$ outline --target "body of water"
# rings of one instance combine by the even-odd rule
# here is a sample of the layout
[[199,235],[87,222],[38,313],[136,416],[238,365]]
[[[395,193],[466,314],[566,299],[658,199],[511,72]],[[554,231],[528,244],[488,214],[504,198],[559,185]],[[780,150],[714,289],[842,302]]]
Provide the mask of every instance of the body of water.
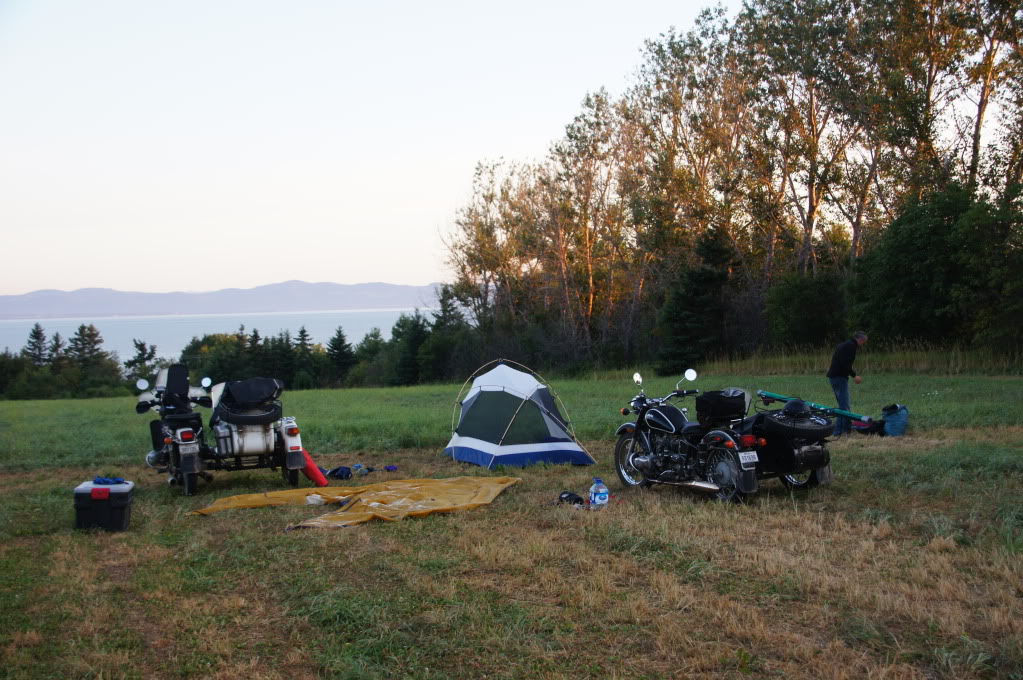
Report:
[[294,339],[300,327],[304,326],[314,342],[326,345],[338,327],[342,327],[348,341],[354,346],[374,327],[379,328],[384,338],[388,339],[393,325],[401,314],[413,311],[397,309],[375,310],[361,310],[225,314],[219,315],[187,315],[0,320],[0,347],[17,352],[26,345],[31,328],[38,321],[50,339],[58,331],[66,342],[82,324],[93,324],[101,332],[104,350],[117,352],[122,362],[134,355],[133,338],[156,346],[158,356],[175,360],[191,338],[214,333],[234,333],[243,325],[249,334],[255,327],[263,338],[288,330]]

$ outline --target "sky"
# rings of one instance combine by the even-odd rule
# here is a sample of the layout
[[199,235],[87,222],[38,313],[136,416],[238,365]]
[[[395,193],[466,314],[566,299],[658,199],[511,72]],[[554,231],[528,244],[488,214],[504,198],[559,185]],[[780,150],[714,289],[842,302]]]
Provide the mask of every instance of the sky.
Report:
[[471,194],[473,170],[480,161],[501,160],[538,161],[580,110],[584,96],[603,87],[614,95],[623,92],[640,63],[643,44],[674,27],[688,29],[705,2],[523,0],[516,2],[281,0],[139,2],[135,0],[0,0],[0,295],[94,287],[153,292],[246,288],[293,279],[349,284],[376,281],[417,285],[450,280],[443,241]]

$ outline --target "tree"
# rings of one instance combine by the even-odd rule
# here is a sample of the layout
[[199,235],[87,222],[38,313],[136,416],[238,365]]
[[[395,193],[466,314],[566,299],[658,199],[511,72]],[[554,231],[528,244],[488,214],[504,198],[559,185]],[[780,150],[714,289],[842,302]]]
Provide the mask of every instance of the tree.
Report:
[[936,192],[909,206],[887,229],[878,245],[862,259],[858,286],[856,316],[859,327],[870,329],[875,336],[918,339],[939,343],[967,338],[978,310],[969,300],[987,278],[982,257],[971,256],[983,242],[975,237],[983,235],[961,223],[973,206],[969,190],[958,184],[944,191]]
[[82,324],[68,343],[68,355],[71,365],[61,372],[62,377],[67,378],[70,389],[76,396],[113,396],[127,391],[122,379],[122,368],[114,355],[102,349],[103,340],[96,326]]
[[80,366],[84,367],[96,364],[108,355],[102,349],[103,340],[97,328],[93,324],[86,325],[82,323],[69,341],[68,352],[70,358]]
[[65,358],[66,345],[62,337],[59,332],[55,332],[51,340],[47,350],[47,363],[54,364],[58,363]]
[[42,326],[37,321],[30,331],[27,344],[22,350],[22,355],[26,357],[35,367],[40,367],[48,363],[47,337]]
[[661,341],[657,369],[662,375],[673,375],[692,367],[724,346],[724,298],[733,256],[723,231],[713,228],[704,232],[697,244],[697,252],[700,258],[700,264],[684,272],[678,285],[670,288],[667,299],[659,315],[657,330]]
[[156,345],[148,345],[144,342],[133,338],[133,344],[135,348],[135,355],[131,358],[124,362],[125,374],[127,379],[132,382],[136,381],[140,378],[147,378],[151,376],[155,373],[154,362],[156,355]]
[[347,340],[342,327],[338,326],[335,333],[328,342],[326,351],[330,361],[333,382],[338,385],[343,384],[350,371],[358,362],[354,348]]
[[372,328],[357,345],[355,349],[356,358],[360,362],[371,362],[385,347],[386,343],[379,328]]
[[419,360],[419,351],[430,335],[429,325],[418,309],[413,315],[401,314],[392,329],[392,337],[390,343],[395,349],[397,354],[397,361],[392,382],[397,385],[417,385],[420,379]]
[[[455,359],[462,358],[465,364],[466,354],[476,354],[468,352],[471,341],[469,335],[471,331],[458,304],[452,286],[445,284],[438,290],[438,307],[432,314],[429,336],[421,346],[418,354],[420,383],[448,379],[465,371],[459,371]],[[470,358],[469,363],[479,364]]]
[[777,280],[767,292],[767,315],[770,326],[770,337],[775,346],[816,346],[829,345],[845,336],[847,325],[843,277],[833,271],[820,271],[814,276],[791,273]]

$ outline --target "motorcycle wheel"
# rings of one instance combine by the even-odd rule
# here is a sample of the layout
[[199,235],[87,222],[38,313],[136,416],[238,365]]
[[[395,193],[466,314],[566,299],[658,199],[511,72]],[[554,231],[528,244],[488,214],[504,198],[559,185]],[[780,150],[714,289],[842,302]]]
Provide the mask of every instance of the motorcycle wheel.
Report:
[[723,449],[715,449],[710,452],[706,461],[705,472],[706,481],[717,484],[720,489],[709,496],[721,502],[738,503],[742,501],[744,496],[737,488],[738,479],[740,472],[738,464],[733,454]]
[[642,472],[634,467],[628,460],[629,450],[632,446],[633,435],[629,433],[623,433],[615,444],[615,467],[618,478],[628,488],[648,488],[653,484]]
[[181,473],[181,482],[183,489],[184,495],[191,496],[195,494],[197,485],[198,473]]
[[782,475],[780,478],[784,486],[790,490],[803,490],[813,488],[819,485],[816,469],[805,472]]
[[299,479],[299,470],[293,470],[286,468],[282,468],[282,476],[285,481],[291,486],[297,486]]

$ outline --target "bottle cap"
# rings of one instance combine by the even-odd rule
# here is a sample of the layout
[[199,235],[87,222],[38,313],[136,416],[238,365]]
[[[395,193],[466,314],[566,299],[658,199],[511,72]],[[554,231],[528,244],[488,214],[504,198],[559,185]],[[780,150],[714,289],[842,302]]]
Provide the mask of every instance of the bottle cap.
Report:
[[593,478],[594,482],[598,484],[600,484],[602,483],[602,479],[600,478]]

